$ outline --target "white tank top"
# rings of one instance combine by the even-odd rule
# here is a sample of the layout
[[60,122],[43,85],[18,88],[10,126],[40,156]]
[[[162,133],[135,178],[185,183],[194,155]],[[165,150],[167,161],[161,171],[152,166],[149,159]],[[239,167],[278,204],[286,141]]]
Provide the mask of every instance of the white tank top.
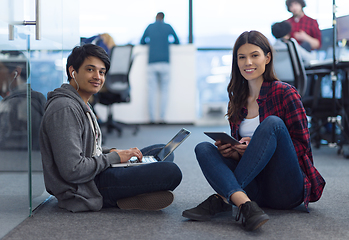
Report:
[[254,118],[250,119],[246,119],[246,118],[241,122],[239,130],[239,133],[241,137],[252,137],[253,134],[256,129],[259,125],[260,124],[259,115]]

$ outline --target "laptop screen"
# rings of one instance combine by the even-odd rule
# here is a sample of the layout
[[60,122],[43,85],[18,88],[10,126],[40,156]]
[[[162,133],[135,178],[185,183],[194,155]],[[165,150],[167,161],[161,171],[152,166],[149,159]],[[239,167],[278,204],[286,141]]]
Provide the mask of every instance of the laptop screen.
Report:
[[190,133],[191,132],[183,128],[173,137],[171,141],[169,141],[155,157],[156,157],[158,161],[162,161],[176,149],[189,135]]

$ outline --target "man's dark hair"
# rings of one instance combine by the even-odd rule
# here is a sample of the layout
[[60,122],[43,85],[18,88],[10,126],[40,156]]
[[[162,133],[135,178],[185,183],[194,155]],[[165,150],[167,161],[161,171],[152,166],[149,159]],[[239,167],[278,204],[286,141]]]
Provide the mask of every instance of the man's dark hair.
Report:
[[291,32],[292,27],[290,23],[289,22],[285,20],[286,21],[278,22],[272,25],[271,29],[272,31],[272,35],[277,39],[282,38]]
[[298,2],[300,5],[301,3],[301,5],[303,9],[306,5],[305,1],[303,0],[286,0],[286,3],[287,9],[290,13],[290,9],[289,9],[291,4],[294,2]]
[[159,20],[163,20],[164,18],[164,13],[162,12],[158,12],[156,16],[156,19]]
[[100,59],[105,65],[106,69],[106,75],[109,70],[110,66],[110,61],[108,55],[103,48],[93,44],[83,44],[85,45],[75,47],[72,51],[67,60],[66,68],[66,72],[68,77],[68,82],[70,82],[71,78],[69,71],[69,66],[73,66],[74,70],[78,72],[85,59],[92,56],[92,57],[96,57]]
[[17,67],[21,68],[22,70],[20,75],[22,79],[23,80],[27,80],[28,77],[30,73],[30,68],[28,63],[28,59],[26,57],[23,53],[23,52],[15,50],[9,50],[7,51],[5,50],[0,52],[0,54],[4,56],[5,57],[0,59],[0,60],[4,66],[8,68],[9,72],[11,72],[15,71]]

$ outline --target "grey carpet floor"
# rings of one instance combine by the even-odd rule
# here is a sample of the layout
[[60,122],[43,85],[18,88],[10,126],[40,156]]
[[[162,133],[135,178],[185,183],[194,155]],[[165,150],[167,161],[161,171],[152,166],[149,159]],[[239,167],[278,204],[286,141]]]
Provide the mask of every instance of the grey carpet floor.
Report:
[[327,182],[322,198],[317,203],[310,203],[310,213],[305,212],[303,206],[290,210],[285,211],[265,209],[271,219],[256,232],[247,232],[243,230],[240,222],[236,222],[231,213],[225,213],[207,222],[199,222],[187,220],[181,216],[182,211],[195,206],[205,199],[214,192],[205,180],[195,159],[194,148],[199,141],[211,141],[202,132],[206,130],[216,130],[229,132],[228,127],[201,127],[188,125],[190,126],[141,126],[138,136],[132,135],[131,131],[125,130],[122,137],[118,138],[113,134],[108,134],[105,144],[109,146],[116,146],[121,149],[136,146],[140,148],[155,143],[166,143],[182,127],[189,129],[193,134],[175,151],[175,161],[183,172],[183,181],[174,192],[175,196],[175,202],[167,208],[157,212],[131,211],[116,209],[103,209],[98,212],[72,213],[58,208],[56,199],[52,198],[35,211],[33,216],[24,221],[2,239],[6,240],[25,239],[177,239],[295,239],[349,239],[349,186],[349,160],[337,154],[337,149],[323,146],[319,149],[313,149],[315,165]]

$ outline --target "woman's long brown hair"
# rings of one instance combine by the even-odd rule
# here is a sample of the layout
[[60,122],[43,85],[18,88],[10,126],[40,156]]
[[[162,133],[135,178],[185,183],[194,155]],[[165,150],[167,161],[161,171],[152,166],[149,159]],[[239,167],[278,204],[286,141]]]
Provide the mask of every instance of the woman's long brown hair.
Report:
[[243,119],[242,112],[241,113],[242,108],[247,106],[247,100],[249,96],[249,89],[247,80],[241,75],[238,65],[237,53],[239,48],[243,45],[247,43],[255,45],[261,48],[265,55],[265,56],[270,52],[270,62],[266,66],[265,71],[263,74],[264,81],[274,81],[278,80],[274,73],[272,48],[267,38],[261,33],[257,31],[246,31],[241,34],[236,41],[233,50],[233,58],[232,65],[231,78],[227,88],[229,99],[227,116],[229,121],[235,123]]

